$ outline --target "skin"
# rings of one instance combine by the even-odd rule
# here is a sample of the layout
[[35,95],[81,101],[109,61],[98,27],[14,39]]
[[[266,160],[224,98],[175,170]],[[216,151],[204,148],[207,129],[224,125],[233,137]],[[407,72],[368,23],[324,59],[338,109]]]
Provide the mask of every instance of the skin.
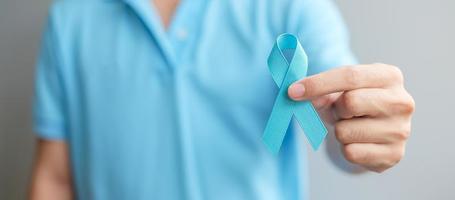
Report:
[[[336,137],[343,146],[343,151],[346,159],[354,163],[376,172],[381,172],[396,164],[403,157],[405,144],[410,132],[410,121],[414,106],[414,102],[412,98],[403,87],[403,77],[397,67],[381,64],[343,67],[335,69],[304,79],[293,84],[289,89],[289,96],[298,101],[310,99],[322,114],[329,115],[334,111],[335,115],[331,119],[334,123]],[[68,145],[63,141],[56,141],[37,139],[37,151],[30,188],[29,199],[36,200],[61,200],[74,199],[68,149]],[[167,28],[171,21],[172,16],[179,2],[178,0],[152,0],[162,19],[163,26]]]
[[331,117],[335,130],[335,135],[342,147],[342,151],[346,160],[375,172],[382,172],[398,163],[404,155],[406,142],[410,134],[411,128],[411,118],[415,108],[415,104],[413,99],[403,86],[403,75],[397,67],[384,64],[371,64],[369,65],[345,66],[305,78],[292,84],[288,90],[289,97],[297,101],[311,100],[317,109],[325,116]]
[[37,143],[35,160],[29,194],[29,199],[36,200],[66,200],[73,199],[72,183],[71,176],[67,144],[62,141],[54,141],[39,139]]

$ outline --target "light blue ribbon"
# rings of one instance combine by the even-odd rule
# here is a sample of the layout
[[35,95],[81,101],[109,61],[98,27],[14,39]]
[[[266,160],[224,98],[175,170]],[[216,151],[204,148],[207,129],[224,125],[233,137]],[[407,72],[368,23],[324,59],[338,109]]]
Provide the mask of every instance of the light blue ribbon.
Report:
[[264,132],[263,137],[263,141],[271,152],[277,154],[279,151],[283,141],[290,122],[293,115],[297,119],[311,145],[314,150],[318,149],[327,134],[327,130],[310,101],[293,101],[288,96],[288,87],[294,82],[306,76],[308,68],[308,61],[307,56],[304,50],[301,46],[298,40],[294,35],[285,33],[278,37],[268,59],[268,66],[274,81],[280,89],[275,101],[274,106]]

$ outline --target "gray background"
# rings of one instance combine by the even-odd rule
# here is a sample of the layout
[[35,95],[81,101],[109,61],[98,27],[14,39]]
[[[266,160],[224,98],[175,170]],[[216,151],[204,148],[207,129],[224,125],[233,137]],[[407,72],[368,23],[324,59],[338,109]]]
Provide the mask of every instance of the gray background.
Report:
[[[322,151],[309,153],[311,176],[311,199],[321,200],[332,199],[422,199],[455,199],[455,152],[452,148],[455,135],[452,127],[455,97],[455,82],[453,78],[455,71],[453,64],[455,41],[455,1],[451,0],[380,0],[376,1],[354,0],[337,1],[351,31],[353,48],[363,63],[380,62],[399,65],[405,74],[407,88],[416,100],[417,109],[413,122],[413,133],[409,141],[406,157],[394,168],[380,175],[372,173],[360,175],[351,175],[344,173],[332,164]],[[50,0],[0,0],[0,199],[25,199],[26,184],[29,179],[33,153],[33,136],[31,132],[30,121],[31,99],[33,91],[33,64],[43,22]]]

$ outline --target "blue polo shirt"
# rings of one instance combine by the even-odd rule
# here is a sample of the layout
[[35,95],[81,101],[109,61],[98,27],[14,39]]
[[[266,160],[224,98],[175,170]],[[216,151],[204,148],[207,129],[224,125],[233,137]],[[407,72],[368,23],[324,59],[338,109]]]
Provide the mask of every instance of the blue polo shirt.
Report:
[[252,0],[247,1],[213,0],[182,0],[169,27],[165,30],[150,0],[58,0],[51,6],[37,65],[34,127],[39,137],[50,140],[64,140],[69,146],[75,194],[78,199],[133,199],[137,200],[146,199],[305,199],[307,194],[305,156],[306,141],[298,138],[300,130],[290,132],[279,155],[275,156],[268,152],[260,139],[278,91],[267,68],[266,59],[277,36],[285,31],[298,35],[309,56],[311,75],[332,67],[355,62],[348,47],[347,34],[339,14],[332,2],[325,0]]

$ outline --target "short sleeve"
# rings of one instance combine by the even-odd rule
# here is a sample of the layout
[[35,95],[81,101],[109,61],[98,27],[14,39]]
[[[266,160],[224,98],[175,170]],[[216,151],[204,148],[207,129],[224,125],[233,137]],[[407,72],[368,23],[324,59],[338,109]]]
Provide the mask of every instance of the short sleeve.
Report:
[[341,15],[335,4],[330,0],[295,0],[296,5],[291,7],[291,10],[288,23],[289,29],[297,34],[309,58],[309,74],[315,74],[337,66],[355,64],[358,62],[351,50],[348,31]]
[[52,21],[52,16],[50,15],[47,21],[42,38],[41,44],[36,64],[35,85],[35,91],[33,117],[33,128],[40,138],[52,140],[65,140],[65,122],[62,83],[60,69],[58,45],[56,40],[55,27]]

